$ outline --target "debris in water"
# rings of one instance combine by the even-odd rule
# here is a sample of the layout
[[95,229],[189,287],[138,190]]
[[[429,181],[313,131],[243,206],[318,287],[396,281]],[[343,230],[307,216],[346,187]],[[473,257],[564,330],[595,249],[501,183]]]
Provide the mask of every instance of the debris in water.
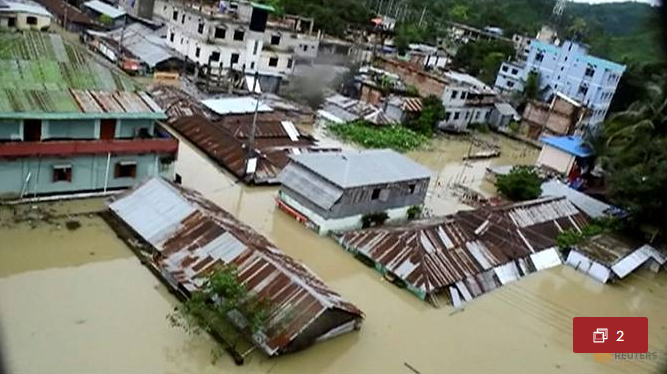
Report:
[[90,253],[88,254],[92,256],[96,254],[95,253],[94,251],[90,251],[92,252],[88,252]]
[[68,230],[72,231],[77,229],[81,227],[81,225],[79,221],[73,220],[71,220],[66,222],[66,226]]
[[80,325],[85,323],[87,321],[84,319],[79,319],[75,321],[75,324]]
[[406,362],[404,362],[404,365],[409,369],[416,374],[422,374],[419,371],[412,366]]
[[457,308],[453,310],[453,311],[449,313],[449,316],[451,316],[458,313],[462,312],[466,309],[462,307],[463,308]]

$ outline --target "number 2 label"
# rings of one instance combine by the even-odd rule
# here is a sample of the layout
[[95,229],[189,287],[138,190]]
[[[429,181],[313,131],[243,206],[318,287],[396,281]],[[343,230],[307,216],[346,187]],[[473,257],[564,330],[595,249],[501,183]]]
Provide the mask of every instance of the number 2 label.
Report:
[[624,332],[621,330],[620,330],[616,332],[618,333],[616,334],[620,334],[620,335],[617,339],[616,341],[618,342],[622,342],[624,341],[623,338]]

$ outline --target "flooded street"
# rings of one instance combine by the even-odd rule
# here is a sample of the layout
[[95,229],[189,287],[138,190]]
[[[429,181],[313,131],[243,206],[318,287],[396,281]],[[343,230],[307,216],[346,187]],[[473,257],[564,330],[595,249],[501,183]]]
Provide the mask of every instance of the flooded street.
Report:
[[[530,276],[475,299],[459,312],[449,306],[437,309],[383,279],[380,274],[362,264],[328,238],[318,236],[273,207],[277,187],[245,188],[181,139],[177,169],[185,186],[195,189],[269,238],[277,246],[315,271],[328,285],[367,313],[361,331],[344,335],[294,354],[270,360],[254,352],[243,367],[237,366],[225,355],[213,366],[209,355],[214,343],[206,337],[191,337],[169,325],[165,317],[176,301],[98,216],[83,214],[68,218],[68,214],[101,210],[102,200],[63,203],[47,208],[54,217],[50,223],[38,224],[25,220],[14,224],[14,214],[5,206],[0,212],[0,317],[10,373],[264,373],[459,373],[657,373],[667,359],[667,275],[638,272],[616,286],[603,285],[563,265]],[[486,166],[534,162],[538,152],[506,139],[485,135],[486,140],[499,143],[503,150],[501,158],[471,162],[463,168],[460,162],[471,146],[469,142],[445,138],[434,141],[433,150],[412,152],[408,155],[431,169],[435,174],[427,202],[434,214],[446,214],[464,207],[453,198],[446,185],[457,182],[489,194],[493,188],[482,180]],[[572,320],[573,316],[645,316],[649,318],[649,351],[657,352],[658,360],[645,360],[597,362],[591,354],[572,354]],[[70,231],[65,223],[74,219],[82,225]]]

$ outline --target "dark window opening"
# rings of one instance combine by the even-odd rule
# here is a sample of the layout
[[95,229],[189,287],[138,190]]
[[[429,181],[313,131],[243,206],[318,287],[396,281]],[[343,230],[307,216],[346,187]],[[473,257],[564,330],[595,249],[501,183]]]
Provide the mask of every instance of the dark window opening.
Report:
[[454,112],[454,120],[458,120],[460,116],[460,113],[458,112]]
[[293,61],[290,57],[287,61],[287,68],[292,68]]
[[511,73],[512,75],[516,75],[518,73],[518,69],[512,69]]
[[585,72],[585,76],[592,77],[594,75],[595,71],[595,70],[592,66],[588,66]]
[[53,166],[53,179],[52,177],[53,182],[71,182],[72,180],[72,167],[69,165],[60,165],[58,166]]
[[451,94],[451,98],[454,99],[456,99],[458,94],[458,91],[453,90]]
[[250,67],[251,70],[255,68],[255,62],[251,62]]
[[586,95],[588,91],[588,87],[583,85],[581,85],[580,87],[579,85],[578,93],[585,95]]
[[258,51],[259,44],[257,40],[255,40],[253,50],[253,55],[256,55]]
[[238,63],[239,59],[239,54],[237,53],[232,53],[231,56],[231,64],[233,64]]
[[16,19],[15,17],[11,17],[9,18],[8,19],[8,27],[15,27],[16,25]]
[[175,36],[174,32],[171,32],[170,35],[170,42],[174,42],[174,38]]
[[502,68],[501,68],[503,72],[507,72],[508,71],[508,67],[506,66],[502,66]]
[[272,57],[269,59],[268,65],[271,67],[276,67],[278,64],[278,58]]
[[378,200],[380,196],[381,190],[380,188],[375,188],[377,189],[373,189],[371,199],[374,200]]
[[195,53],[195,57],[198,58],[200,55],[200,47],[196,47]]
[[37,17],[32,16],[28,16],[27,18],[26,16],[26,23],[29,25],[37,25]]
[[136,162],[130,162],[125,161],[116,163],[114,173],[114,178],[135,178],[136,176],[137,167]]
[[135,137],[143,139],[148,139],[152,137],[148,128],[142,127],[143,128],[138,128],[136,131]]
[[272,35],[271,38],[271,45],[279,45],[281,37],[278,35]]
[[41,141],[41,120],[35,119],[26,119],[23,124],[24,128],[24,141]]
[[244,39],[244,31],[242,30],[235,30],[234,32],[233,39],[237,41],[243,41]]
[[173,10],[172,19],[175,21],[177,21],[178,17],[178,12],[177,10]]
[[226,37],[226,30],[225,28],[217,27],[215,29],[215,33],[214,37],[216,38],[223,39]]
[[216,62],[220,60],[220,52],[212,52],[209,59],[211,61],[216,61]]
[[197,30],[199,34],[203,34],[204,30],[204,28],[205,24],[203,23],[199,23],[198,26],[198,30]]
[[116,123],[115,119],[102,119],[100,122],[100,139],[105,140],[107,140],[114,139],[115,135]]
[[181,23],[184,24],[185,20],[185,14],[183,14],[181,18]]
[[308,48],[308,46],[307,45],[303,45],[302,48],[304,52],[306,52]]
[[411,194],[415,193],[416,189],[416,184],[410,184],[409,187],[409,193]]
[[543,61],[544,57],[544,53],[542,52],[538,52],[535,58],[535,60],[539,62]]

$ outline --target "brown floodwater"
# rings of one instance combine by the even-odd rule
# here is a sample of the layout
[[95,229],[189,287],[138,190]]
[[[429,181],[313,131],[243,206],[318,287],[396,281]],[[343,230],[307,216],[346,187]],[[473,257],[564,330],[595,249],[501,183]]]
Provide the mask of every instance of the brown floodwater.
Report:
[[[279,247],[311,268],[332,287],[367,313],[362,330],[318,344],[303,351],[270,360],[254,352],[245,366],[238,367],[226,356],[211,364],[210,353],[215,344],[205,336],[193,337],[169,326],[165,316],[177,302],[99,218],[85,213],[101,208],[101,201],[93,200],[22,207],[30,212],[48,211],[48,222],[37,223],[24,212],[13,213],[6,207],[0,208],[0,320],[9,369],[17,373],[258,373],[520,373],[657,373],[667,357],[667,274],[635,273],[617,285],[602,285],[564,265],[537,273],[473,300],[458,312],[448,306],[437,309],[389,283],[376,272],[360,263],[329,239],[316,235],[273,207],[276,187],[246,188],[212,164],[186,142],[182,141],[176,169],[186,186],[194,188],[265,235]],[[597,362],[592,355],[572,353],[572,320],[573,316],[645,316],[649,318],[649,350],[658,353],[658,360]],[[466,186],[491,194],[482,177],[488,165],[533,162],[537,153],[507,139],[496,139],[504,151],[501,158],[474,162],[464,169],[458,164],[470,145],[453,138],[436,140],[432,151],[413,152],[408,155],[432,169],[444,183],[433,183],[428,202],[439,215],[461,206],[445,189],[447,181],[465,179]],[[71,231],[66,226],[66,221],[77,220],[81,226]]]

